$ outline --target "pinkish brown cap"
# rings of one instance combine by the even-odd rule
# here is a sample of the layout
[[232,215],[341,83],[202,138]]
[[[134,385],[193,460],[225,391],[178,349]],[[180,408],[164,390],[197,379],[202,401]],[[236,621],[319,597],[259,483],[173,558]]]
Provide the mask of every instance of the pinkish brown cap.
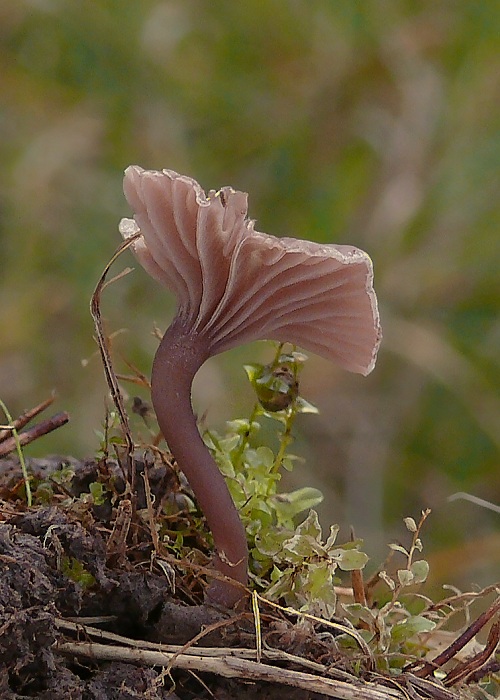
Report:
[[211,356],[251,340],[268,339],[292,343],[335,362],[345,369],[366,375],[373,369],[381,339],[381,331],[376,297],[373,287],[373,269],[370,256],[353,246],[322,244],[291,238],[279,238],[255,231],[253,221],[247,219],[247,194],[226,187],[207,196],[196,181],[169,170],[153,171],[130,165],[125,172],[124,190],[127,200],[134,212],[134,219],[121,219],[120,230],[124,239],[139,231],[143,234],[132,246],[134,253],[147,272],[176,295],[178,302],[178,317],[187,328],[209,339]]

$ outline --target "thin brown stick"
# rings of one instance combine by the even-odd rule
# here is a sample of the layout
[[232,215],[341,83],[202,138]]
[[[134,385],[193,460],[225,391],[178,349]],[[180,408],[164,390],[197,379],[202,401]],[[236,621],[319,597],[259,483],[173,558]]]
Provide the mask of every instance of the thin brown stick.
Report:
[[[127,376],[123,377],[129,381],[135,381],[138,385],[151,389],[150,381],[147,376],[125,357],[121,356],[122,360],[133,373],[134,377]],[[119,377],[121,375],[116,375]]]
[[[62,412],[37,424],[31,428],[23,432],[18,435],[20,446],[26,445],[64,425],[70,420],[68,412]],[[16,440],[14,436],[3,440],[0,446],[0,457],[5,456],[16,449]]]
[[155,522],[155,517],[151,495],[151,491],[149,479],[148,468],[146,464],[145,464],[142,476],[144,484],[146,503],[146,509],[149,525],[155,556],[161,556],[160,543],[158,533]]
[[406,689],[410,692],[416,693],[416,698],[420,700],[423,698],[432,698],[432,700],[457,700],[457,696],[456,693],[445,688],[436,680],[419,678],[411,674],[403,674],[398,678],[402,681],[406,681]]
[[450,596],[435,603],[430,606],[428,610],[439,610],[445,607],[457,607],[459,603],[463,603],[464,607],[471,604],[476,601],[493,592],[498,592],[499,588],[499,584],[497,582],[496,584],[492,584],[478,591],[461,592],[457,594]]
[[491,658],[489,662],[474,672],[466,679],[469,684],[478,682],[486,676],[500,673],[500,659]]
[[14,420],[11,426],[0,431],[0,442],[12,436],[14,429],[18,431],[22,429],[26,425],[35,417],[41,413],[55,401],[55,394],[52,394],[52,396],[31,409],[24,411],[18,418]]
[[100,309],[100,302],[103,289],[107,286],[106,277],[110,268],[122,252],[128,248],[141,234],[137,233],[126,240],[118,247],[108,263],[107,263],[91,297],[90,310],[94,322],[98,345],[108,386],[115,406],[119,416],[126,443],[126,453],[128,481],[133,495],[135,487],[135,466],[133,457],[134,445],[129,424],[128,415],[125,409],[120,387],[114,370],[108,348],[108,342],[103,327]]
[[492,617],[500,611],[500,596],[490,607],[490,608],[481,614],[460,636],[455,639],[453,643],[449,646],[440,654],[431,661],[424,663],[418,670],[413,670],[414,663],[404,669],[406,671],[411,669],[416,677],[425,677],[431,674],[437,668],[443,665],[453,658],[489,621]]
[[443,682],[447,686],[453,685],[463,680],[483,667],[494,653],[499,643],[500,637],[500,620],[492,625],[485,648],[481,652],[464,662],[459,664],[448,673]]

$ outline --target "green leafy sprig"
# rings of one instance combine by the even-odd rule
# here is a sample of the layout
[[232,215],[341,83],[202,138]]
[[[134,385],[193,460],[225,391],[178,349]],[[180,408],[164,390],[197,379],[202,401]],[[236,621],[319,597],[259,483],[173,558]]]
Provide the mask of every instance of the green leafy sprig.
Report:
[[[306,487],[287,493],[278,493],[282,467],[290,471],[299,457],[287,451],[293,441],[292,430],[299,413],[318,413],[316,408],[299,395],[299,376],[307,357],[293,350],[285,354],[281,343],[269,365],[254,363],[243,366],[258,398],[249,419],[230,420],[224,436],[212,431],[205,433],[205,440],[227,480],[229,488],[246,528],[250,547],[250,568],[254,581],[270,600],[282,600],[298,609],[331,618],[335,609],[336,568],[347,570],[364,567],[368,558],[359,548],[360,542],[336,545],[338,526],[333,526],[325,542],[316,512],[312,509],[324,499],[319,489]],[[278,423],[278,447],[275,452],[268,446],[252,446],[265,418]],[[308,516],[300,523],[300,518],[306,511]]]

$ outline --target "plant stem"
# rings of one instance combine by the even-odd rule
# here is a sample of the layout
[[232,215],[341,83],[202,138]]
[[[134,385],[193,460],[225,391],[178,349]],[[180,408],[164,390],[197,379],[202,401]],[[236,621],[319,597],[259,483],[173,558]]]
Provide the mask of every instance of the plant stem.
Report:
[[226,580],[214,579],[206,593],[210,600],[232,608],[244,595],[244,587],[247,583],[247,563],[248,553],[245,530],[227,487],[226,482],[199,433],[191,402],[191,388],[195,374],[210,354],[209,341],[204,337],[186,329],[178,317],[167,330],[156,353],[152,373],[152,400],[160,428],[179,467],[185,474],[205,516],[213,536],[216,552],[214,562],[216,570],[238,583],[234,584]]
[[248,445],[253,423],[254,423],[257,416],[261,411],[259,403],[255,403],[254,407],[248,422],[248,429],[242,436],[240,441],[236,452],[233,459],[233,466],[236,472],[240,468],[243,455]]

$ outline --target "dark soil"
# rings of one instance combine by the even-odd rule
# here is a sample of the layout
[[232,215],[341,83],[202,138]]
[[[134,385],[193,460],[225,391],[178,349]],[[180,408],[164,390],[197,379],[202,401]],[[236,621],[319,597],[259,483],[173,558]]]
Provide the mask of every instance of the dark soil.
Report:
[[[394,679],[370,672],[368,656],[340,653],[331,630],[272,609],[260,611],[265,664],[255,663],[256,644],[255,619],[249,605],[238,611],[220,610],[204,603],[207,568],[210,562],[211,541],[200,513],[185,507],[192,496],[185,481],[159,452],[152,459],[135,458],[134,497],[118,462],[107,459],[85,461],[57,457],[28,462],[35,504],[28,509],[22,472],[16,459],[0,457],[0,700],[42,699],[51,700],[193,699],[244,700],[320,700],[327,697],[372,700],[399,698],[453,700],[459,695],[430,678],[405,673]],[[165,671],[165,660],[144,656],[150,649],[176,653],[185,644],[202,659],[197,666],[174,664]],[[182,560],[164,542],[175,542],[180,532],[184,540]],[[230,674],[206,665],[206,659],[216,658],[231,669]],[[242,672],[237,665],[242,653],[248,660]],[[344,685],[338,695],[327,683]],[[169,650],[165,645],[181,645]]]
[[[0,700],[19,700],[23,698],[102,700],[137,698],[169,698],[272,699],[287,696],[288,700],[325,697],[308,691],[263,682],[249,683],[208,674],[174,670],[160,683],[161,668],[121,662],[83,659],[60,650],[63,642],[87,639],[84,631],[74,632],[60,626],[60,619],[86,621],[101,629],[138,640],[149,640],[166,644],[185,644],[206,627],[218,622],[223,624],[202,639],[203,646],[256,646],[252,615],[233,614],[237,623],[231,623],[231,615],[203,604],[203,589],[194,572],[173,571],[176,581],[175,594],[164,571],[154,560],[151,534],[141,517],[147,507],[143,480],[144,463],[139,460],[136,484],[139,492],[124,551],[110,551],[109,545],[120,500],[126,500],[125,483],[117,465],[53,458],[28,462],[28,468],[33,477],[35,501],[43,497],[49,503],[26,508],[21,471],[15,459],[3,458],[0,465]],[[152,498],[158,505],[170,497],[182,504],[183,484],[170,467],[152,464],[147,465]],[[104,482],[113,491],[99,507],[84,496],[94,482]],[[274,630],[275,646],[285,639],[291,652],[297,644],[289,633],[292,623],[285,623],[281,632]],[[59,484],[51,478],[69,466],[76,476]],[[203,537],[197,536],[192,543],[203,550]]]

